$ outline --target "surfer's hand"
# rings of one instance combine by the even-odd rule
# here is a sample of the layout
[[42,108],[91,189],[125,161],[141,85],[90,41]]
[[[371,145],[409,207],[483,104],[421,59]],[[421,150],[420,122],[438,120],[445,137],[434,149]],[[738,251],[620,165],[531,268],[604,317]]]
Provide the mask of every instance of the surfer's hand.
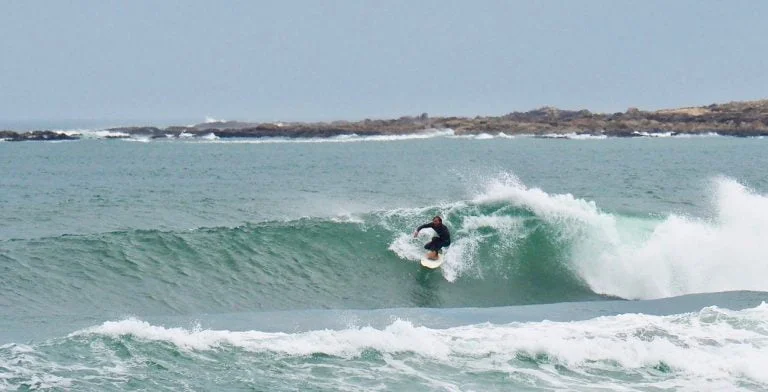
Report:
[[413,236],[413,238],[416,238],[418,234],[418,231],[414,231]]

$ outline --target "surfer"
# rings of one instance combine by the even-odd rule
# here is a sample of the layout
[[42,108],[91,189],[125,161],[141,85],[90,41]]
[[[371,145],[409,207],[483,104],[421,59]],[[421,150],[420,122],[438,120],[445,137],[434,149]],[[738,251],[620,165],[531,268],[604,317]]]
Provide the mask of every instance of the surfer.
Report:
[[435,216],[430,223],[427,223],[418,227],[413,235],[416,238],[420,230],[426,228],[431,228],[439,235],[434,237],[423,247],[429,251],[427,254],[427,258],[434,260],[438,259],[438,253],[443,247],[447,247],[451,244],[450,235],[447,227],[442,222],[442,218],[439,216]]

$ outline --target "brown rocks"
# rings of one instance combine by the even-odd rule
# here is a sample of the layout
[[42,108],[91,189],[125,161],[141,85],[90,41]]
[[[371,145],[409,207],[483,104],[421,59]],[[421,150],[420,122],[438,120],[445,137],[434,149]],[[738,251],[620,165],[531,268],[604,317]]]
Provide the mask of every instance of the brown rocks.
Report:
[[[623,112],[608,114],[593,113],[587,110],[576,111],[545,107],[525,112],[513,112],[500,116],[454,117],[431,117],[426,113],[416,116],[406,116],[395,119],[376,120],[368,119],[356,122],[344,121],[308,123],[291,122],[253,123],[231,121],[198,124],[194,126],[174,126],[163,129],[155,127],[129,127],[113,128],[108,131],[125,135],[155,138],[178,137],[182,135],[200,136],[213,134],[221,138],[248,138],[271,137],[300,138],[323,138],[343,135],[356,134],[360,136],[414,134],[436,129],[452,129],[457,134],[502,133],[513,135],[585,134],[618,137],[633,137],[656,133],[687,134],[703,134],[714,133],[741,137],[768,136],[768,100],[733,102],[724,104],[653,111],[645,111],[632,107]],[[24,133],[9,131],[0,131],[0,139],[15,141],[28,140],[70,140],[78,137],[48,131],[36,131]]]

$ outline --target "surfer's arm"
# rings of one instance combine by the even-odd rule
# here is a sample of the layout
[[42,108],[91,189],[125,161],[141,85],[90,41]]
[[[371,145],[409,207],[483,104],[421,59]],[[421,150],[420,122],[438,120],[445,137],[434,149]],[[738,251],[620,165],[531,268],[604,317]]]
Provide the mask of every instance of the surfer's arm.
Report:
[[414,233],[414,238],[417,237],[418,233],[421,229],[428,228],[432,227],[432,223],[428,223],[423,225],[422,225],[417,228]]

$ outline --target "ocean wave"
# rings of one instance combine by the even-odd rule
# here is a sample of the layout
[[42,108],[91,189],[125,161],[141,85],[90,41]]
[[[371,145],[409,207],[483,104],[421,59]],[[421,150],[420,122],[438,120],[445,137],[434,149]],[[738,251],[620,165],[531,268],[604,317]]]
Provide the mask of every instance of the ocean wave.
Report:
[[[378,308],[398,305],[424,307],[491,306],[564,302],[606,298],[649,299],[738,290],[768,291],[768,284],[762,277],[768,275],[768,251],[759,245],[768,233],[768,199],[727,178],[713,179],[713,215],[705,219],[676,215],[650,217],[624,215],[602,211],[596,203],[567,194],[550,194],[541,189],[528,187],[511,174],[502,174],[484,183],[471,199],[431,206],[347,214],[336,217],[260,222],[234,227],[199,228],[185,231],[135,230],[87,235],[69,235],[38,239],[4,241],[3,258],[20,268],[12,268],[0,278],[0,282],[23,301],[13,306],[23,313],[33,311],[35,302],[49,303],[53,312],[61,306],[99,310],[101,297],[109,297],[118,310],[153,309],[160,312],[230,311],[262,309],[331,308]],[[439,213],[453,235],[453,243],[445,252],[446,261],[438,271],[422,271],[418,264],[432,230],[423,230],[418,238],[412,238],[413,229]],[[36,282],[60,294],[54,297],[25,282]]]
[[764,303],[754,308],[732,310],[711,306],[696,312],[662,316],[639,314],[625,314],[568,322],[516,322],[505,324],[484,323],[437,329],[419,325],[405,319],[396,319],[384,327],[354,326],[337,330],[325,329],[294,333],[279,332],[212,330],[200,326],[190,329],[156,325],[134,318],[108,322],[73,333],[67,338],[88,342],[101,337],[122,341],[137,340],[142,343],[133,350],[150,350],[141,345],[171,344],[183,352],[246,353],[250,356],[264,354],[273,361],[305,360],[325,356],[329,362],[374,359],[368,366],[398,367],[392,362],[378,363],[375,358],[398,358],[426,366],[449,368],[441,376],[457,371],[479,374],[500,372],[512,375],[528,372],[540,387],[562,377],[564,372],[572,374],[577,385],[589,381],[588,374],[615,374],[618,378],[602,377],[604,388],[630,384],[671,388],[707,389],[715,385],[735,385],[741,383],[768,386],[768,378],[763,370],[768,363],[765,353],[768,334],[768,306]]

